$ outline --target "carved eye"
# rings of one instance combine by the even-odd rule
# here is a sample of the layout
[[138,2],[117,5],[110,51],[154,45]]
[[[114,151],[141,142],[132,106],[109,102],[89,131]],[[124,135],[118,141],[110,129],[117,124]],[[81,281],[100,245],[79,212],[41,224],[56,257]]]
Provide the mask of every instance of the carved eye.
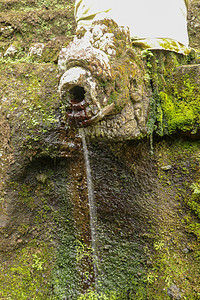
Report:
[[142,108],[140,105],[138,105],[134,107],[135,116],[138,121],[140,121],[143,115]]
[[133,102],[139,102],[142,98],[141,94],[139,92],[133,91],[135,92],[131,91],[130,92],[130,97]]

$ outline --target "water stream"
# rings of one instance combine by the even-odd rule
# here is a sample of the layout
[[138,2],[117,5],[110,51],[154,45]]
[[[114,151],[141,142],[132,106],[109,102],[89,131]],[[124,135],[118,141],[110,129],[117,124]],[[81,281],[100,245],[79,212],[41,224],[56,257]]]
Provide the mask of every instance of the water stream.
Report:
[[82,129],[79,129],[79,133],[82,139],[83,150],[84,154],[85,163],[87,180],[88,197],[89,207],[90,220],[91,236],[91,241],[93,252],[94,273],[95,282],[97,278],[97,261],[98,263],[97,256],[97,248],[96,239],[97,235],[96,232],[97,222],[96,207],[93,188],[91,171],[89,157],[89,152],[87,146],[85,134],[84,129],[80,128]]

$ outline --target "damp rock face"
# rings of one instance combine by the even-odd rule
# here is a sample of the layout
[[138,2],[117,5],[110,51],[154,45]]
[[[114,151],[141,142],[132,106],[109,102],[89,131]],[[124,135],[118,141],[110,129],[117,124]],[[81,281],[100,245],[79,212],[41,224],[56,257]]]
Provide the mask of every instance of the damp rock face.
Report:
[[82,27],[77,33],[77,35],[69,45],[61,50],[58,62],[58,68],[61,75],[59,86],[60,95],[66,114],[66,120],[71,124],[81,127],[85,127],[86,134],[91,138],[106,138],[117,140],[139,138],[145,135],[147,130],[146,124],[149,107],[149,92],[146,87],[144,63],[141,58],[141,52],[131,47],[129,32],[123,28],[118,26],[114,21],[105,19],[101,21],[95,21],[87,32]]
[[[87,196],[87,185],[81,141],[74,127],[66,131],[66,123],[70,118],[63,119],[63,111],[57,90],[58,86],[57,58],[62,46],[65,50],[71,40],[74,26],[73,11],[73,1],[0,0],[1,41],[0,46],[0,160],[0,299],[35,299],[40,300],[87,299],[99,299],[99,293],[107,299],[167,299],[171,298],[198,299],[200,293],[199,254],[199,227],[200,179],[199,175],[200,145],[198,129],[199,119],[199,70],[198,59],[184,67],[175,53],[157,52],[149,57],[144,51],[151,82],[150,110],[148,106],[148,82],[139,50],[132,49],[128,36],[114,23],[96,24],[109,31],[96,39],[95,27],[88,33],[80,30],[75,41],[82,43],[90,34],[89,45],[96,57],[78,61],[75,46],[67,63],[64,55],[59,60],[59,73],[66,78],[68,69],[76,68],[75,84],[80,84],[81,76],[85,76],[83,88],[72,87],[71,95],[63,88],[62,105],[68,115],[72,114],[67,97],[78,96],[79,102],[72,103],[75,113],[85,111],[80,102],[87,98],[93,97],[98,93],[100,104],[91,103],[91,112],[86,112],[97,117],[92,120],[94,128],[88,123],[85,129],[95,139],[88,145],[98,219],[97,230],[99,266],[99,291],[95,290],[90,231],[90,225]],[[154,153],[150,152],[149,141],[145,139],[134,140],[132,124],[136,124],[136,107],[142,103],[144,107],[145,122],[148,114],[148,127],[154,130]],[[138,122],[134,130],[138,130],[137,138],[145,135],[146,126]],[[98,143],[100,129],[111,140]],[[40,43],[41,52],[29,55],[31,47]],[[185,102],[190,109],[190,115],[181,114]],[[178,134],[184,128],[187,137]],[[95,66],[86,67],[99,58]],[[17,52],[12,55],[10,51],[14,46]],[[133,121],[127,122],[129,113]],[[80,127],[82,121],[75,117]],[[129,74],[135,74],[133,78],[129,79]],[[100,109],[105,116],[101,119]],[[195,8],[199,2],[193,1]],[[100,73],[102,64],[104,72]]]

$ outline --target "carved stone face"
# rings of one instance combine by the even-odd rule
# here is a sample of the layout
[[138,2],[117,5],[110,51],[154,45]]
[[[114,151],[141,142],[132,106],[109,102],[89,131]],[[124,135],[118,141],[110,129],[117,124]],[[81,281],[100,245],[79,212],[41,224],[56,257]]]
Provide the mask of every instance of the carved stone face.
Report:
[[84,127],[86,134],[92,138],[105,138],[118,140],[127,139],[138,138],[144,135],[146,131],[146,124],[149,106],[148,93],[145,87],[145,72],[143,63],[141,59],[140,53],[132,48],[129,35],[112,20],[105,20],[93,23],[89,31],[82,29],[77,33],[77,35],[67,48],[63,48],[60,53],[58,65],[61,76],[59,88],[61,98],[66,111],[66,118],[71,126]]

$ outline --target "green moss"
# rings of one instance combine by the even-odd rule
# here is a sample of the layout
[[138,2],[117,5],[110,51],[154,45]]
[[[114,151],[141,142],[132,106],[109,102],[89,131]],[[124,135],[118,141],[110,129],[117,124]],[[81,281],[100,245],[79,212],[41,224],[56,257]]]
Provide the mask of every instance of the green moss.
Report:
[[[75,299],[80,289],[77,253],[78,246],[74,226],[72,205],[66,191],[67,179],[67,161],[58,162],[55,166],[52,160],[43,157],[39,162],[36,160],[28,165],[25,173],[21,175],[23,179],[17,177],[17,180],[10,182],[7,186],[7,190],[11,191],[14,200],[12,204],[13,209],[17,212],[11,223],[12,231],[7,227],[1,230],[1,240],[4,233],[4,243],[7,238],[11,238],[13,243],[3,256],[5,263],[1,263],[0,278],[0,296],[10,299],[29,299],[27,298],[42,299],[63,300],[64,297]],[[13,241],[12,234],[18,238]],[[4,203],[8,203],[9,199],[4,199]]]
[[[200,189],[199,182],[195,183],[192,183],[191,188],[193,191],[192,195],[186,199],[186,202],[192,213],[193,213],[198,217],[196,221],[192,220],[191,215],[188,215],[187,219],[186,217],[187,227],[190,233],[192,233],[196,236],[198,241],[200,241],[200,201]],[[199,266],[200,268],[200,265]]]
[[[116,240],[113,236],[111,241],[109,238],[104,236],[103,240],[100,239],[99,242],[107,245],[104,247],[99,254],[101,258],[101,262],[99,265],[99,276],[97,285],[99,285],[99,290],[103,293],[108,296],[115,292],[117,299],[127,299],[128,295],[134,295],[142,293],[145,297],[145,284],[143,280],[145,271],[141,267],[143,260],[139,253],[138,245],[132,242],[123,240]],[[121,298],[118,296],[121,295]]]
[[179,129],[185,131],[190,130],[190,131],[194,130],[199,126],[200,122],[200,95],[198,91],[198,86],[197,88],[193,82],[192,84],[190,78],[182,78],[183,82],[183,88],[180,92],[174,84],[172,90],[174,91],[169,94],[162,92],[160,92],[161,105],[163,110],[163,113],[167,121],[167,130],[171,133]]
[[161,136],[165,135],[164,134],[164,122],[163,117],[164,119],[162,107],[161,108],[160,98],[156,91],[150,99],[150,111],[148,117],[147,123],[148,133],[151,137],[152,136],[154,132],[155,132]]
[[74,236],[69,234],[69,228],[67,234],[67,230],[62,234],[60,244],[57,250],[56,257],[55,265],[52,272],[51,277],[51,283],[52,289],[50,297],[47,299],[57,300],[61,300],[65,297],[69,298],[74,297],[71,299],[76,299],[78,293],[80,288],[76,265],[76,241]]
[[[39,147],[44,152],[55,152],[57,147],[52,151],[52,146],[48,143],[45,142],[45,137],[49,131],[51,131],[57,126],[58,120],[56,116],[56,111],[58,110],[60,103],[57,89],[56,66],[49,64],[5,63],[4,64],[0,65],[1,72],[4,72],[5,77],[0,80],[1,84],[4,88],[1,92],[2,96],[5,100],[2,106],[2,114],[9,116],[9,122],[13,129],[14,130],[22,133],[18,135],[17,147],[21,147],[26,151],[36,151]],[[11,93],[13,97],[6,98]]]
[[35,299],[48,299],[48,295],[50,286],[50,274],[52,266],[52,258],[53,260],[52,248],[47,245],[43,244],[39,246],[33,243],[29,245],[16,252],[14,257],[12,257],[12,262],[2,264],[0,271],[0,294],[1,298],[12,299],[28,299],[30,296]]
[[191,132],[192,134],[196,133],[200,123],[199,113],[200,111],[200,92],[198,80],[195,79],[199,71],[195,65],[188,65],[181,66],[181,64],[187,63],[191,56],[184,57],[178,54],[168,52],[166,53],[159,51],[154,51],[150,54],[145,52],[145,57],[147,69],[150,79],[151,86],[153,93],[150,101],[151,111],[150,110],[148,125],[150,133],[154,131],[160,135],[172,133],[178,130]]
[[7,1],[4,1],[0,3],[0,11],[4,11],[2,12],[9,11],[28,11],[35,10],[35,11],[42,8],[51,9],[65,8],[72,5],[72,1],[65,0],[59,1],[61,0],[39,0],[41,1],[35,0],[37,1],[29,0],[21,0],[23,1],[15,0],[11,0]]
[[77,299],[80,300],[134,300],[132,299],[142,300],[146,299],[145,290],[142,290],[142,288],[139,292],[135,293],[134,294],[130,292],[126,293],[126,291],[123,291],[119,293],[115,291],[111,291],[105,294],[100,292],[89,291],[85,294],[78,297]]
[[[147,278],[149,280],[147,289],[148,299],[171,299],[167,294],[167,290],[174,283],[180,290],[180,294],[185,300],[198,299],[199,295],[199,260],[198,256],[199,252],[199,240],[196,240],[194,233],[199,234],[199,225],[192,216],[188,208],[194,209],[197,216],[199,207],[197,199],[199,190],[198,181],[193,185],[194,178],[198,178],[199,166],[198,160],[199,146],[199,142],[186,141],[182,140],[178,140],[176,135],[176,138],[171,137],[167,139],[160,141],[155,145],[154,154],[157,159],[158,167],[158,175],[160,184],[159,201],[163,203],[163,213],[171,198],[173,198],[173,206],[166,216],[163,215],[163,219],[159,224],[159,228],[153,228],[153,252],[149,244],[148,246],[151,253],[151,262],[148,273]],[[190,185],[196,193],[190,197]],[[171,166],[168,170],[163,168],[163,166]]]
[[[56,63],[58,59],[59,54],[62,47],[67,47],[67,46],[70,42],[72,39],[72,37],[66,36],[62,38],[56,38],[49,42],[45,45],[44,50],[40,59],[43,62],[52,62]],[[71,26],[70,23],[68,27]]]
[[[0,38],[0,42],[4,42],[8,41],[11,43],[15,41],[21,41],[24,45],[27,51],[31,43],[43,42],[47,42],[52,39],[56,37],[63,36],[63,37],[70,36],[74,33],[75,24],[73,12],[73,6],[72,5],[62,8],[55,8],[52,10],[45,9],[44,5],[43,10],[25,11],[12,11],[6,12],[2,15],[0,20],[2,29],[2,33]],[[5,24],[9,24],[8,26]]]
[[[64,298],[69,299],[76,299],[78,293],[80,289],[78,272],[77,265],[77,255],[76,251],[77,243],[75,232],[73,216],[72,211],[72,206],[66,193],[65,186],[60,187],[60,191],[61,195],[60,200],[60,209],[53,214],[54,221],[56,225],[56,233],[58,240],[58,246],[55,255],[55,263],[51,275],[51,286],[52,286],[50,295],[48,299],[55,300],[63,300]],[[57,184],[60,185],[59,181]]]
[[[195,274],[199,274],[200,272],[200,244],[199,246],[200,240],[200,195],[199,178],[196,183],[192,183],[192,185],[190,186],[193,191],[192,195],[191,196],[187,196],[185,201],[190,210],[185,218],[183,222],[186,227],[187,231],[193,236],[195,237],[195,240],[191,243],[191,247],[193,254],[192,254],[194,261],[194,262],[196,269],[194,273]],[[194,278],[194,283],[195,281],[196,285],[194,289],[198,297],[197,296],[197,300],[200,295],[200,292],[198,283],[196,278]]]

